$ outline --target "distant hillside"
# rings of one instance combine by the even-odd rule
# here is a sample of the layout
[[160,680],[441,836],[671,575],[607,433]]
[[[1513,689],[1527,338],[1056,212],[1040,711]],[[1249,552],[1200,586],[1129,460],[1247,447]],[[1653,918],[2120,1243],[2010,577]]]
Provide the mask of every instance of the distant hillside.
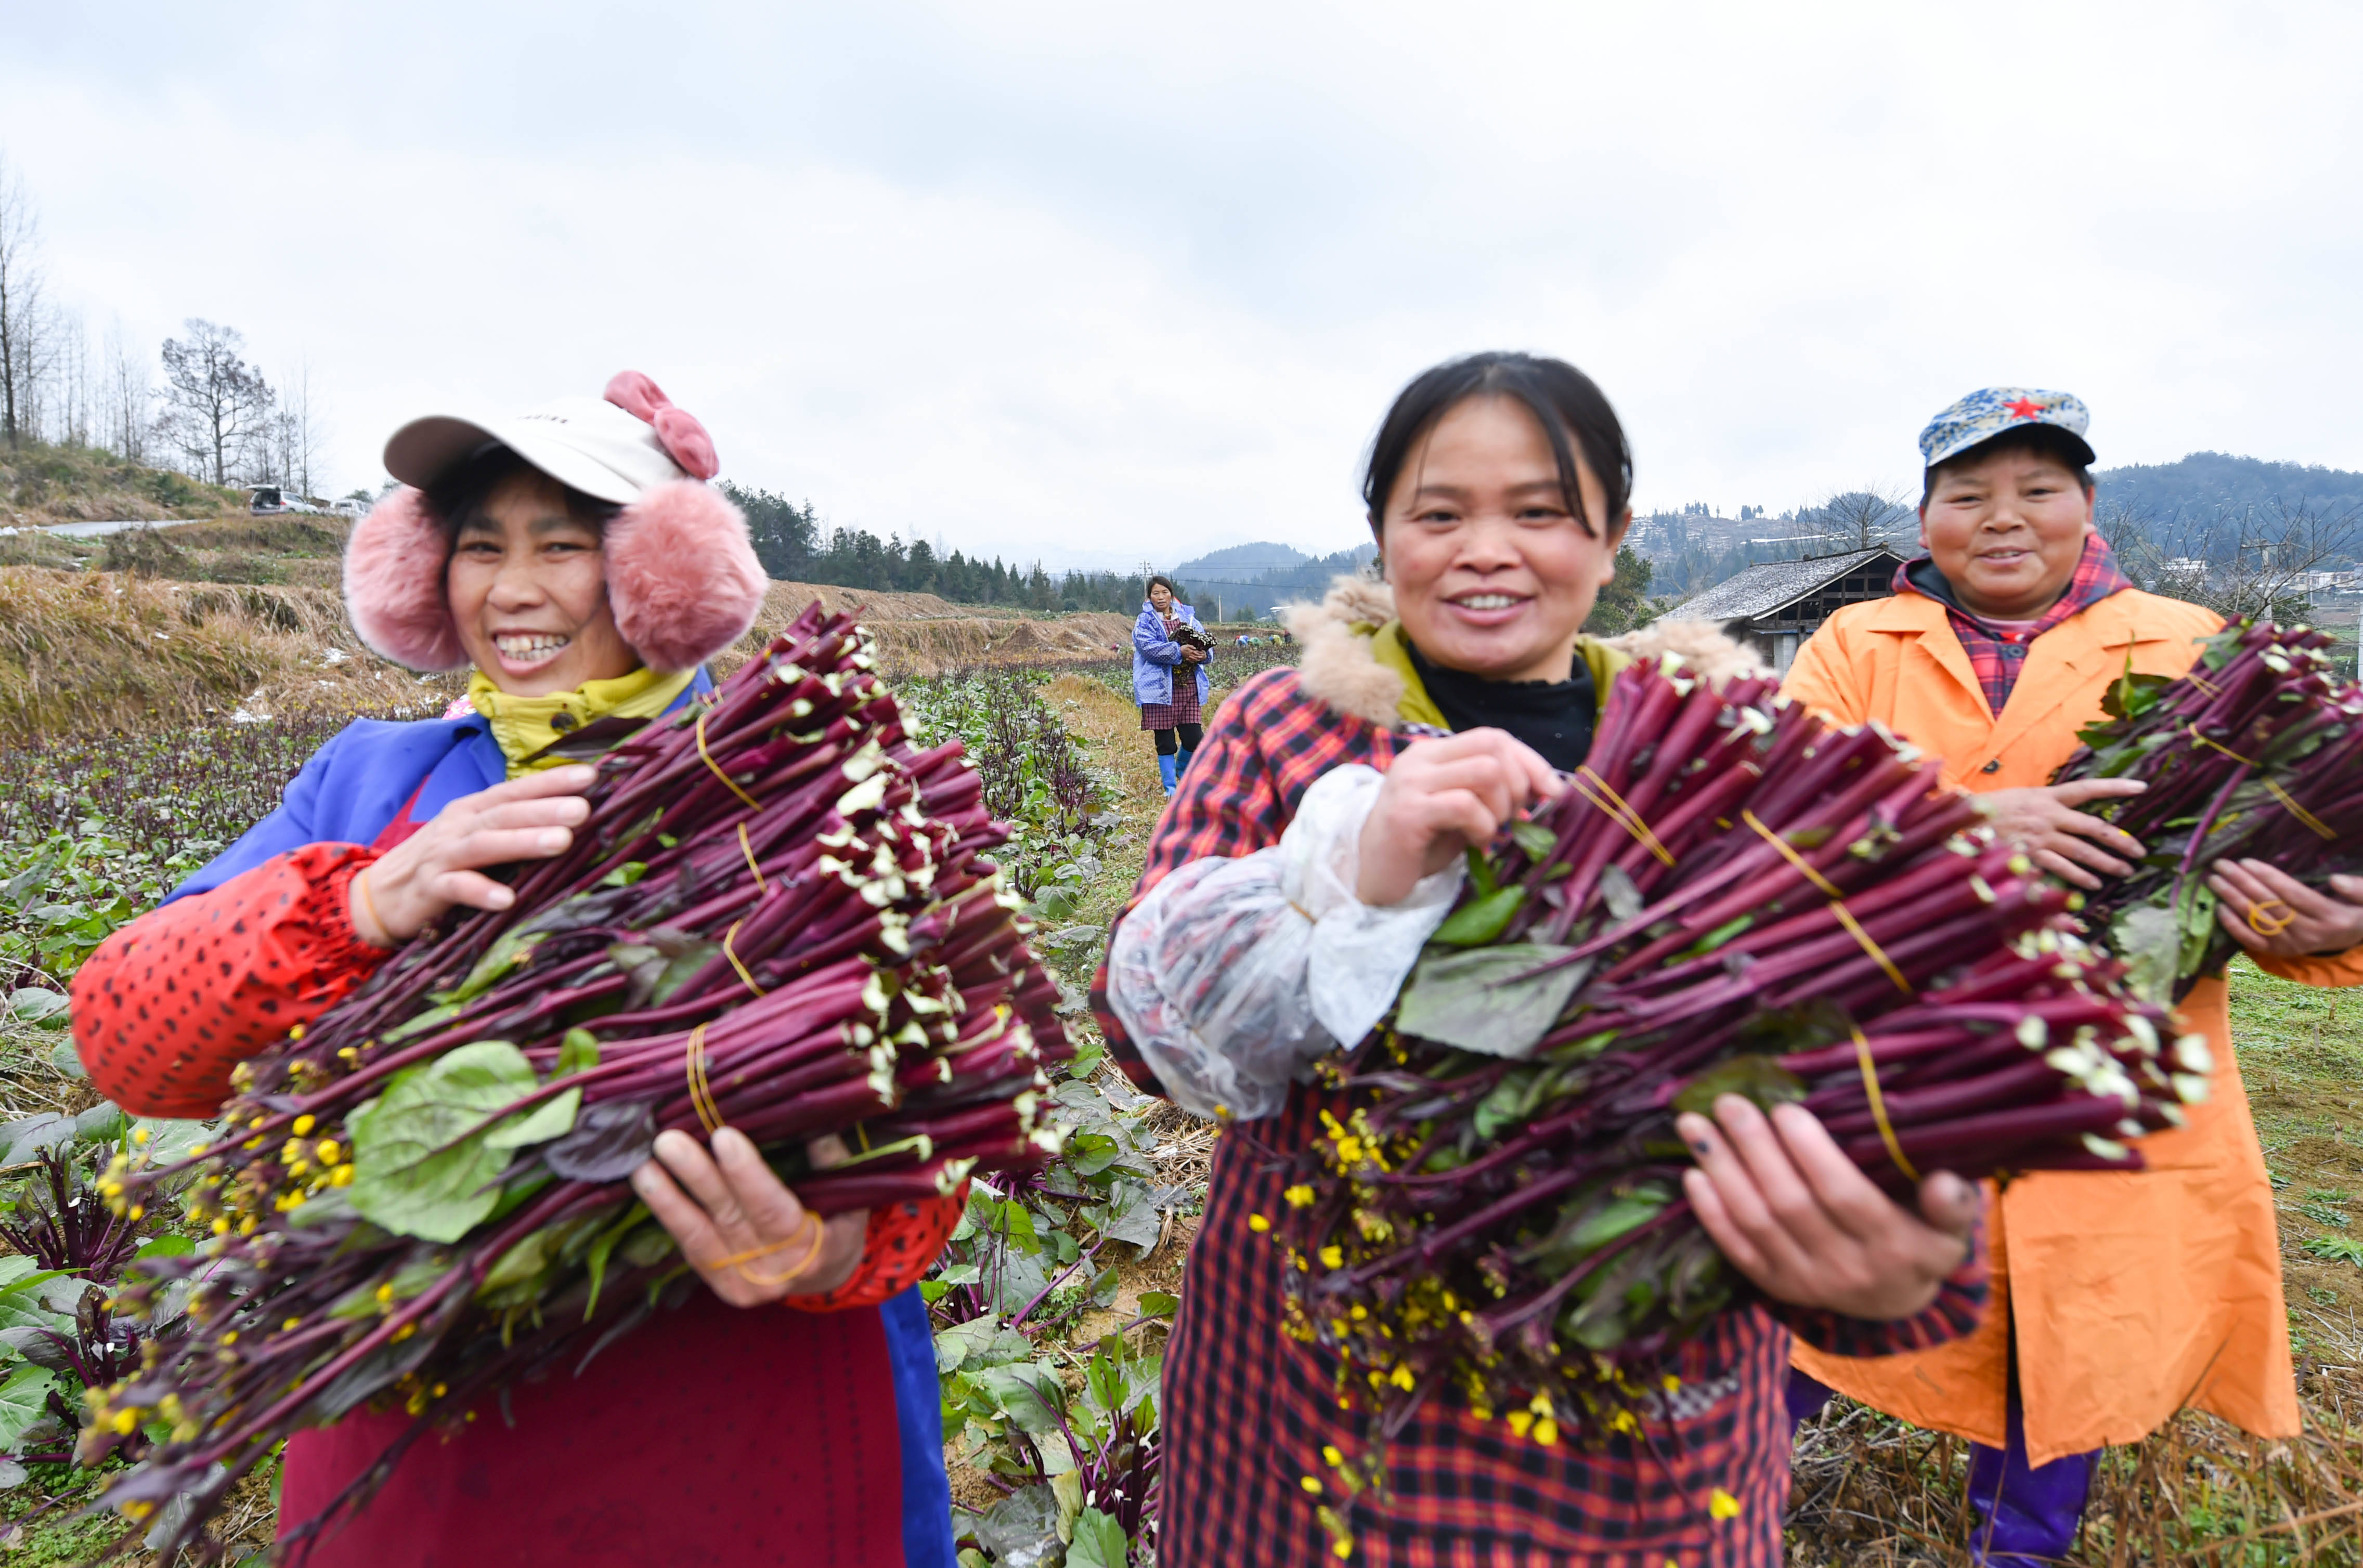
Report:
[[2227,508],[2308,505],[2324,514],[2363,506],[2363,473],[2291,462],[2276,462],[2212,452],[2194,453],[2169,464],[2128,466],[2095,471],[2099,502],[2163,521]]
[[1334,577],[1357,570],[1376,554],[1374,546],[1367,543],[1317,558],[1285,544],[1259,542],[1227,547],[1180,564],[1172,573],[1199,595],[1201,613],[1206,613],[1205,599],[1214,595],[1224,616],[1237,620],[1249,612],[1265,616],[1278,604],[1319,599]]

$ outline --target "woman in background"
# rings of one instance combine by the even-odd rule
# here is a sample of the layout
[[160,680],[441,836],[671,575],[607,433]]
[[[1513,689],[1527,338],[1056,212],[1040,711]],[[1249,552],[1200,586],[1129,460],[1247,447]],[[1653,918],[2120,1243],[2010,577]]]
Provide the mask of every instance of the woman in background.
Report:
[[1149,579],[1148,595],[1134,630],[1134,685],[1143,729],[1152,732],[1165,795],[1170,797],[1203,736],[1203,707],[1211,688],[1205,666],[1212,642],[1190,606],[1178,602],[1170,580],[1159,574]]

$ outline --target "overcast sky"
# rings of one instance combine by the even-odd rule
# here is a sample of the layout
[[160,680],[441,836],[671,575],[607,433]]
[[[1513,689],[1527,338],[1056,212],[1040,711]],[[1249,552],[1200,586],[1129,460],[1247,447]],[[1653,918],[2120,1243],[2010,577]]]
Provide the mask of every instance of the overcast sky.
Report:
[[813,500],[829,520],[1031,558],[1162,563],[1259,537],[1328,551],[1361,538],[1355,465],[1390,396],[1413,372],[1453,352],[1507,346],[1563,355],[1593,374],[1621,410],[1638,460],[1637,505],[1792,506],[1841,488],[1916,480],[1915,432],[1943,403],[1983,383],[2067,388],[2090,402],[2102,462],[2164,461],[2201,448],[2363,469],[2363,8],[2352,5],[2050,6],[1257,4],[1175,6],[471,4],[63,6],[0,0],[0,143],[39,206],[54,294],[150,347],[190,315],[236,326],[274,379],[305,361],[335,426],[329,469],[338,490],[377,482],[383,437],[408,415],[595,392],[617,368],[643,369],[710,426],[729,478]]

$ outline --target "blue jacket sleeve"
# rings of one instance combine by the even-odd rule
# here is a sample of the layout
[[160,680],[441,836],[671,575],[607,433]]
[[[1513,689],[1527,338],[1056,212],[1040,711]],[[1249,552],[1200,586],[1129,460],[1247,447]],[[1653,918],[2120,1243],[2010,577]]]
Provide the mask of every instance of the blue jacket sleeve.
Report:
[[1144,612],[1137,621],[1133,635],[1133,645],[1137,654],[1152,662],[1168,666],[1179,666],[1182,661],[1182,645],[1164,635],[1162,620],[1151,612]]

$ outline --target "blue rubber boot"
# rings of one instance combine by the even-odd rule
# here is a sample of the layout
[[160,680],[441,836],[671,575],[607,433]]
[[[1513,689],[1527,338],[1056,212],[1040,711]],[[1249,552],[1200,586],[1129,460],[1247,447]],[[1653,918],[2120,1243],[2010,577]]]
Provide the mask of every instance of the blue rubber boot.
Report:
[[1175,791],[1178,775],[1177,759],[1174,755],[1159,754],[1158,757],[1159,767],[1165,794],[1170,798]]
[[1183,749],[1179,752],[1175,772],[1178,779],[1181,775],[1185,775],[1193,754],[1193,750]]

